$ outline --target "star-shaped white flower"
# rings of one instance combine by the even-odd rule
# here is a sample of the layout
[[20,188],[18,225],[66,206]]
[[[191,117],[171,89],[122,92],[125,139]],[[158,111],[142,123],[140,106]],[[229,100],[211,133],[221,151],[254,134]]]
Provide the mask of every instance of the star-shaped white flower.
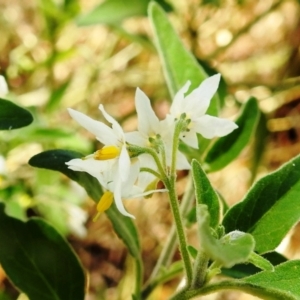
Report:
[[[88,156],[82,160],[81,168],[87,167],[87,172],[90,173],[90,163],[94,166],[95,170],[99,170],[103,171],[103,168],[107,167],[107,164],[101,162],[108,160],[113,160],[113,162],[116,166],[115,170],[116,170],[115,176],[119,176],[121,181],[125,181],[128,177],[130,168],[130,157],[126,147],[125,136],[122,128],[114,118],[112,118],[104,109],[102,104],[98,107],[107,121],[112,124],[112,128],[103,123],[95,120],[79,112],[69,108],[68,110],[73,119],[90,132],[94,134],[96,137],[104,146],[103,148]],[[72,167],[72,160],[66,164]]]
[[189,121],[189,123],[186,131],[182,132],[180,138],[187,144],[194,148],[198,148],[198,142],[196,132],[208,139],[225,136],[238,127],[235,123],[229,120],[216,117],[205,114],[210,104],[210,102],[218,87],[221,75],[217,74],[208,78],[201,83],[198,88],[194,89],[190,94],[185,97],[184,94],[188,91],[190,84],[189,80],[176,94],[170,109],[170,116],[174,121],[184,114],[185,114],[185,119]]
[[136,182],[139,174],[140,169],[139,162],[137,161],[131,164],[129,174],[125,181],[121,181],[120,177],[116,176],[117,167],[113,160],[99,161],[97,166],[93,160],[72,159],[74,160],[68,162],[69,168],[75,171],[85,171],[97,179],[105,191],[98,203],[97,208],[98,213],[94,219],[98,218],[98,215],[108,209],[111,205],[113,200],[114,200],[119,211],[124,215],[132,218],[136,218],[133,215],[127,212],[123,204],[123,200],[142,197],[155,192],[166,191],[165,189],[144,191],[144,186],[140,185]]
[[[82,126],[96,136],[96,139],[100,141],[104,146],[104,147],[93,154],[89,155],[82,159],[74,159],[66,163],[70,169],[77,171],[83,171],[98,179],[101,185],[108,190],[106,177],[109,177],[112,186],[109,190],[113,193],[118,208],[122,214],[132,216],[126,212],[121,200],[121,185],[133,176],[130,172],[131,166],[130,157],[126,147],[124,132],[118,122],[108,114],[100,104],[99,108],[108,122],[112,124],[112,128],[103,123],[95,120],[79,112],[72,109],[68,109],[71,116]],[[138,174],[134,173],[136,177],[134,180],[136,180]]]
[[[166,157],[167,165],[170,166],[171,162],[171,157],[173,141],[174,127],[174,122],[171,122],[167,119],[160,121],[153,111],[149,98],[137,87],[135,98],[135,102],[138,120],[138,131],[130,132],[125,134],[127,142],[131,143],[131,144],[143,147],[151,147],[151,139],[155,144],[155,140],[159,138],[164,144],[166,153]],[[190,169],[190,165],[184,155],[178,151],[177,154],[177,170],[186,169]],[[149,162],[152,166],[154,165]]]

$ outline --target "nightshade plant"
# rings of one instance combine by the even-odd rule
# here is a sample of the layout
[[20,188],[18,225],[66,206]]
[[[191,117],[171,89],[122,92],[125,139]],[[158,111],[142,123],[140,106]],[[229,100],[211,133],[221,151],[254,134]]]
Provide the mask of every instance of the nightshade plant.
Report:
[[[235,122],[218,117],[219,109],[217,91],[221,75],[217,74],[209,77],[191,54],[185,48],[158,4],[150,3],[148,10],[156,45],[163,67],[164,73],[173,101],[169,111],[164,120],[159,120],[151,108],[150,100],[140,89],[136,90],[135,100],[138,122],[137,132],[124,132],[120,124],[100,105],[99,109],[109,125],[92,119],[78,111],[68,109],[71,117],[95,136],[104,145],[94,153],[83,154],[67,150],[49,150],[32,157],[29,162],[32,166],[60,171],[84,187],[89,196],[97,203],[94,221],[102,213],[106,213],[118,235],[122,239],[135,263],[135,284],[131,299],[147,299],[156,287],[176,277],[182,278],[183,285],[171,295],[171,299],[189,299],[223,290],[239,290],[266,299],[300,299],[300,260],[288,261],[274,250],[300,218],[300,155],[276,171],[262,178],[253,185],[242,201],[230,208],[210,183],[207,173],[222,169],[236,158],[254,135],[260,116],[256,100],[252,98],[245,104]],[[35,219],[23,223],[7,216],[1,204],[0,215],[0,228],[1,242],[6,246],[0,248],[0,262],[14,284],[32,300],[49,299],[69,300],[83,299],[84,282],[82,269],[66,242],[47,224]],[[133,221],[134,217],[125,207],[123,201],[128,198],[148,196],[155,192],[168,193],[174,224],[151,276],[143,283],[143,266],[138,231]],[[189,170],[189,183],[180,205],[176,191],[176,170]],[[33,248],[37,240],[51,249],[51,262],[48,269],[39,268],[40,257]],[[199,241],[199,246],[195,248],[189,245],[185,233],[185,226],[187,222],[196,224]],[[60,270],[54,268],[62,261],[68,262],[63,271],[68,275],[56,280]],[[177,245],[181,254],[181,260],[171,264]],[[9,236],[17,233],[19,243],[5,243]],[[27,269],[26,280],[21,281],[22,273],[21,264]],[[158,181],[163,182],[164,188],[156,189]],[[16,252],[17,264],[13,261],[12,251]],[[41,279],[37,285],[33,283],[36,278]],[[29,226],[31,235],[25,235]],[[20,244],[25,245],[20,251]]]

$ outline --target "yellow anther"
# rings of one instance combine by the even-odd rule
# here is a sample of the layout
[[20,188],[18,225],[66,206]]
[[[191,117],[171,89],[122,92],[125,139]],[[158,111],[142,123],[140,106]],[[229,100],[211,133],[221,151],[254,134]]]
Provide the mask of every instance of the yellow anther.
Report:
[[113,197],[114,199],[113,193],[109,191],[106,191],[102,196],[99,201],[97,205],[97,213],[95,217],[93,219],[94,222],[99,218],[100,214],[109,209],[113,202]]
[[95,160],[107,160],[112,159],[118,157],[120,153],[120,149],[118,147],[114,146],[106,146],[101,149],[95,152],[93,156]]

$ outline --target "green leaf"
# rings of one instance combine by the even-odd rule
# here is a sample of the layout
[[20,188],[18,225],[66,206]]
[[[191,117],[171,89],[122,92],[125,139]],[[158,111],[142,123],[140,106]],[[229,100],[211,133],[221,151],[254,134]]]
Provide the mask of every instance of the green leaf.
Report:
[[193,259],[196,259],[198,251],[197,250],[197,249],[190,245],[189,246],[188,244],[187,249],[190,255]]
[[274,292],[275,295],[277,291],[283,298],[276,298],[279,299],[300,299],[300,280],[299,282],[300,274],[300,260],[294,260],[286,262],[275,267],[275,271],[264,271],[259,273],[243,279],[242,281],[250,284],[254,287],[260,288],[264,290],[270,290]]
[[257,267],[263,270],[268,271],[274,271],[274,267],[268,260],[263,257],[259,255],[254,252],[252,252],[248,260],[249,263],[251,263]]
[[33,120],[33,118],[31,114],[26,110],[9,101],[4,99],[0,99],[0,130],[8,130],[20,128],[29,125]]
[[[97,203],[101,197],[103,192],[97,179],[85,172],[81,172],[70,170],[65,163],[75,158],[80,158],[85,156],[77,152],[65,150],[49,150],[36,155],[29,160],[29,164],[35,167],[58,171],[64,174],[81,185],[92,199]],[[131,219],[122,215],[118,210],[114,203],[106,213],[113,225],[114,229],[118,235],[123,241],[128,248],[132,256],[139,259],[140,257],[140,247],[137,229]]]
[[[223,274],[229,277],[236,278],[243,278],[248,276],[253,275],[259,272],[261,272],[261,269],[257,267],[250,263],[243,263],[245,264],[240,264],[236,265],[229,269],[223,268],[222,269],[222,274]],[[262,257],[267,260],[274,266],[275,266],[287,261],[285,257],[280,254],[276,252],[271,252],[264,254]]]
[[[129,18],[135,16],[146,16],[147,12],[147,8],[150,0],[133,0],[129,1],[119,0],[108,0],[103,2],[90,12],[80,17],[76,23],[80,26],[84,26],[103,23],[106,24],[114,24],[122,22],[124,19]],[[171,5],[163,0],[158,1],[168,12],[172,9]]]
[[[161,9],[157,3],[151,2],[148,9],[149,18],[153,29],[156,45],[162,64],[165,77],[172,98],[180,88],[189,80],[191,81],[190,91],[198,87],[201,82],[208,77],[201,65],[200,66],[195,57],[185,47],[183,43],[175,31],[162,8]],[[215,95],[211,101],[210,106],[208,110],[208,114],[213,115],[217,115],[219,102],[218,95]]]
[[0,263],[8,276],[15,286],[27,294],[31,300],[65,300],[84,299],[85,280],[83,270],[76,256],[64,238],[51,226],[41,219],[33,218],[25,223],[17,219],[7,216],[4,211],[4,204],[0,202]]
[[204,160],[207,165],[209,171],[212,172],[219,170],[223,168],[235,159],[248,144],[255,131],[259,118],[260,113],[257,102],[255,98],[250,98],[245,105],[240,115],[236,121],[238,128],[228,135],[218,139],[212,146],[209,150]]
[[215,238],[212,234],[210,226],[210,219],[207,206],[202,204],[197,204],[197,218],[198,226],[199,238],[201,242],[201,246],[209,257],[223,266],[229,268],[236,264],[240,263],[245,262],[249,259],[250,255],[254,249],[255,243],[253,237],[249,234],[239,231],[235,231],[231,232],[223,237],[219,240]]
[[220,206],[218,196],[217,194],[211,185],[210,182],[205,173],[202,169],[199,162],[197,160],[193,160],[191,166],[192,164],[192,173],[194,184],[195,190],[196,200],[198,204],[203,204],[207,205],[209,211],[210,219],[210,227],[215,228],[218,226],[220,217]]
[[227,233],[238,228],[238,229],[252,234],[256,242],[256,250],[259,254],[271,251],[277,247],[288,232],[300,219],[300,155],[283,166],[278,170],[260,179],[250,190],[243,200],[228,210],[224,218],[223,224]]

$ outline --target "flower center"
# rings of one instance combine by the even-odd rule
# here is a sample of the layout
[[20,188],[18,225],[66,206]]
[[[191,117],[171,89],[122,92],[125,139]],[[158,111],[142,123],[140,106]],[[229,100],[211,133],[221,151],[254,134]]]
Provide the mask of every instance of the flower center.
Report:
[[93,156],[95,160],[107,160],[115,158],[119,156],[120,152],[120,148],[119,148],[115,146],[105,146],[101,149],[96,151]]
[[106,191],[102,196],[99,201],[97,205],[97,213],[95,217],[93,219],[94,222],[99,218],[100,214],[109,209],[112,204],[114,196],[112,192],[108,191]]
[[185,113],[182,113],[178,119],[176,118],[175,120],[179,122],[181,122],[181,132],[189,132],[192,127],[193,127],[193,123],[191,119],[189,114]]
[[164,145],[162,140],[160,134],[155,134],[151,136],[149,136],[148,141],[148,146],[154,148],[157,152],[158,154],[164,147]]

